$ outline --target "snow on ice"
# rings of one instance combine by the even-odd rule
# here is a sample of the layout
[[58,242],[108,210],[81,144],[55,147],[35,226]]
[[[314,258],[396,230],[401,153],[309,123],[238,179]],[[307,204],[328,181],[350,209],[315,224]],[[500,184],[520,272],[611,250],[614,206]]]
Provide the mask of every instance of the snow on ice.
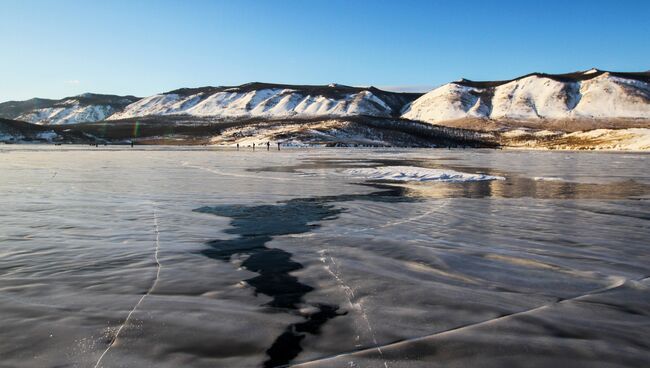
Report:
[[494,180],[506,180],[503,177],[484,174],[475,174],[460,172],[452,170],[446,170],[409,166],[385,166],[374,168],[361,168],[349,169],[344,172],[350,175],[362,177],[367,179],[378,180],[413,181],[425,182],[429,181],[446,182],[464,182]]

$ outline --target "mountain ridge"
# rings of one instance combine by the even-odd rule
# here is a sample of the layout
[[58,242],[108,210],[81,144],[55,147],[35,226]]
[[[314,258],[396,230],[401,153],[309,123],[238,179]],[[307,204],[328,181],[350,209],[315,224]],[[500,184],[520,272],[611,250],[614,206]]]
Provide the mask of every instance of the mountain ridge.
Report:
[[476,81],[463,78],[457,81],[449,82],[461,85],[480,88],[485,87],[494,87],[533,76],[549,78],[560,81],[581,81],[591,79],[606,73],[622,78],[633,79],[645,82],[650,84],[650,70],[641,72],[617,72],[604,70],[596,68],[592,68],[587,70],[567,73],[554,74],[550,73],[534,72],[523,75],[509,80],[487,81]]
[[627,128],[636,121],[650,121],[650,72],[616,72],[593,68],[588,70],[559,74],[534,72],[513,79],[492,81],[457,80],[440,86],[426,93],[392,92],[372,87],[357,87],[333,83],[328,85],[296,85],[276,83],[252,82],[236,86],[208,86],[176,89],[145,97],[123,96],[87,93],[58,100],[38,98],[0,103],[0,117],[45,125],[59,125],[121,120],[150,116],[187,115],[218,123],[225,120],[258,118],[262,119],[361,116],[402,118],[434,124],[456,124],[460,119],[477,123],[471,128],[482,129],[492,125],[480,123],[489,121],[524,125],[537,124],[540,128],[552,121],[570,122],[575,121],[626,121]]
[[25,101],[9,101],[0,103],[0,117],[7,119],[13,119],[32,123],[47,124],[54,121],[58,124],[75,123],[81,120],[94,121],[103,120],[115,112],[140,99],[141,98],[129,95],[123,96],[104,94],[88,93],[84,93],[79,95],[66,97],[58,100],[54,99],[33,98]]
[[238,118],[247,117],[267,117],[271,118],[297,116],[343,116],[360,115],[383,116],[399,116],[402,107],[422,94],[383,91],[374,87],[354,87],[336,84],[322,85],[299,85],[253,82],[237,86],[182,88],[144,98],[110,117],[109,120],[131,118],[136,116],[185,114],[194,116]]
[[428,122],[432,124],[443,124],[461,119],[483,119],[497,121],[505,121],[538,122],[541,129],[546,121],[558,121],[587,120],[600,121],[616,119],[650,120],[650,73],[645,72],[633,73],[612,72],[595,69],[585,71],[562,74],[531,73],[511,80],[478,82],[465,79],[445,84],[427,93],[405,107],[402,112],[403,118]]

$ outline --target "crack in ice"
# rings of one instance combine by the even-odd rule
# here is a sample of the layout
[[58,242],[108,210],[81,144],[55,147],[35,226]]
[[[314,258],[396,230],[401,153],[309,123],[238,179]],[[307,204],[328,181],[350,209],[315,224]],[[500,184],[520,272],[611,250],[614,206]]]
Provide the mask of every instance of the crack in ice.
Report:
[[153,210],[154,229],[155,237],[154,259],[156,264],[156,273],[155,278],[152,284],[145,294],[142,295],[142,296],[128,314],[124,321],[119,327],[110,343],[101,355],[94,366],[94,368],[99,368],[103,359],[117,341],[122,331],[125,327],[130,322],[131,318],[146,297],[150,295],[156,287],[158,283],[160,275],[161,265],[159,261],[160,240],[160,236],[158,224],[158,218],[156,210],[155,203],[152,204]]
[[[325,264],[325,268],[337,281],[344,290],[351,308],[358,309],[366,324],[374,345],[379,345],[367,315],[361,303],[353,303],[351,299],[355,299],[355,295],[353,289],[344,282],[340,276],[340,270],[333,257],[328,252],[326,248],[318,252],[321,254],[321,261]],[[383,357],[383,353],[380,346],[377,346],[377,350],[384,363],[384,368],[390,368]],[[329,258],[331,264],[336,267],[336,271],[332,270],[332,268],[327,262],[327,258]]]
[[[357,229],[345,231],[338,234],[328,234],[328,236],[342,237],[348,235],[375,230],[381,229],[393,226],[400,225],[411,222],[416,221],[429,215],[437,211],[437,209],[432,209],[418,215],[403,219],[394,221],[389,221],[384,223],[380,225]],[[304,234],[292,234],[287,236],[294,238],[305,238],[317,236],[322,234],[311,232]]]
[[248,178],[268,180],[285,181],[293,181],[296,179],[288,178],[281,178],[269,176],[263,177],[264,176],[248,175],[244,175],[232,173],[228,173],[223,171],[206,167],[195,165],[188,164],[188,163],[183,161],[182,166],[206,171],[215,174],[223,176],[228,176],[240,178]]
[[[433,337],[455,332],[495,322],[512,318],[517,316],[524,315],[552,307],[561,303],[573,301],[589,296],[607,292],[618,288],[624,285],[627,279],[621,277],[611,284],[602,288],[592,290],[586,293],[568,298],[560,299],[552,303],[543,305],[530,309],[518,312],[511,313],[487,320],[456,327],[430,334],[395,341],[380,345],[373,346],[341,353],[335,355],[323,357],[291,365],[289,367],[294,367],[307,366],[313,363],[324,362],[332,359],[370,351],[388,347],[392,347],[407,343],[425,340]],[[632,281],[639,282],[645,282],[650,280],[650,276],[643,276],[643,277]]]

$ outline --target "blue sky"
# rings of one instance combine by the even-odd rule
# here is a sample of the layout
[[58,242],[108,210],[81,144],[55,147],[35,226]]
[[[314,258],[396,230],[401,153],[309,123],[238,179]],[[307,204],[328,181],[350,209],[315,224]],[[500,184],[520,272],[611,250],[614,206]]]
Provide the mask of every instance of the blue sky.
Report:
[[291,0],[171,1],[65,1],[0,0],[0,101],[38,97],[58,98],[87,92],[148,95],[177,88],[210,85],[233,85],[256,81],[302,84],[323,84],[335,82],[344,84],[423,89],[463,77],[470,79],[507,79],[535,71],[558,73],[595,67],[621,71],[650,70],[650,1],[470,1]]

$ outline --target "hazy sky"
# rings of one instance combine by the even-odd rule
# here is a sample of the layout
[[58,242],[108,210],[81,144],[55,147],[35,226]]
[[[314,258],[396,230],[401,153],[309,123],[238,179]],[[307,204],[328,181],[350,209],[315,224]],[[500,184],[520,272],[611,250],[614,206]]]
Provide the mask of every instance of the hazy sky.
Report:
[[507,79],[535,71],[558,73],[595,67],[620,71],[650,70],[650,1],[568,1],[478,1],[381,1],[377,0],[215,1],[128,1],[0,0],[0,101],[38,97],[60,98],[85,92],[148,95],[177,88],[210,85],[235,85],[253,81],[311,84],[337,83],[409,89],[423,89],[463,77],[471,79]]

